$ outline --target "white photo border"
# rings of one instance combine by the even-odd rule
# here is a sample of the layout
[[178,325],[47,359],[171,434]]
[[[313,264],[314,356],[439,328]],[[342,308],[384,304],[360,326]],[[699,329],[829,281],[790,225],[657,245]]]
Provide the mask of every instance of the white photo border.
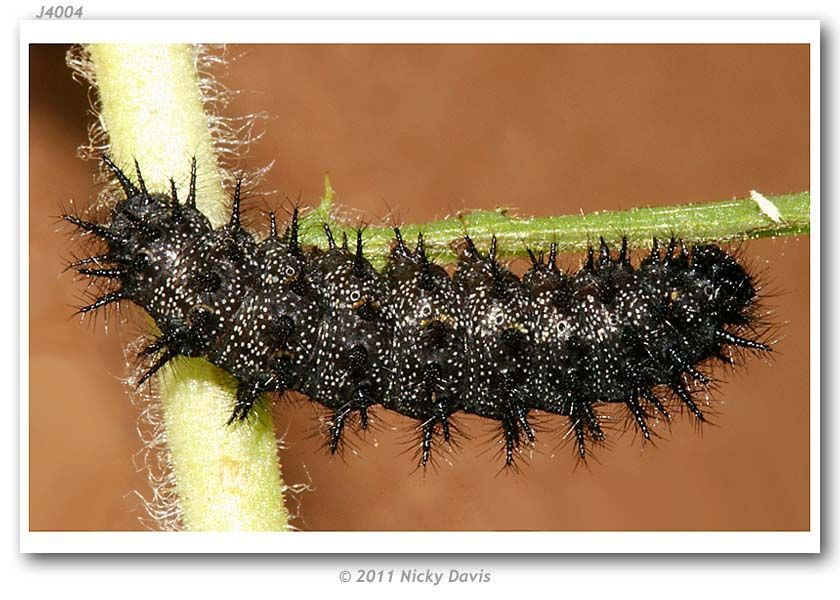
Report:
[[811,248],[820,247],[820,22],[815,20],[694,20],[599,20],[275,20],[149,21],[76,20],[72,21],[22,21],[20,28],[20,386],[20,551],[29,553],[383,553],[500,553],[818,553],[820,548],[820,252],[811,252],[810,304],[810,530],[801,532],[312,532],[279,533],[29,532],[29,289],[29,45],[43,43],[84,43],[107,42],[138,43],[465,43],[669,43],[698,44],[721,43],[810,44],[810,136]]

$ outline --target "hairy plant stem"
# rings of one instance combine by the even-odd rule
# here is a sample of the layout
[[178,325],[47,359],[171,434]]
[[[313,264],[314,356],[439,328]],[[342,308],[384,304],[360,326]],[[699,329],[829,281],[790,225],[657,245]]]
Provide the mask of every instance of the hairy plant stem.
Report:
[[[289,517],[285,509],[272,420],[265,408],[258,408],[254,419],[243,426],[224,426],[234,403],[232,378],[202,359],[179,358],[157,377],[167,439],[184,528],[199,531],[250,530],[287,530]],[[127,169],[136,158],[148,188],[168,192],[170,176],[183,186],[189,181],[190,158],[197,158],[199,187],[198,206],[216,226],[226,219],[228,203],[199,87],[194,48],[187,45],[103,45],[88,45],[100,102],[100,119],[109,139],[109,150],[115,162]]]

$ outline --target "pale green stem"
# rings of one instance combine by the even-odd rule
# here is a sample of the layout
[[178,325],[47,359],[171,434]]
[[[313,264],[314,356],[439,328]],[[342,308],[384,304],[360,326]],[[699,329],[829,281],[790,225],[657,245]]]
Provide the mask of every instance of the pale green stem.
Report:
[[[503,258],[526,257],[529,249],[535,252],[547,250],[552,243],[556,243],[560,252],[580,252],[592,244],[597,246],[601,237],[611,244],[619,244],[625,236],[633,249],[649,247],[654,237],[664,241],[675,235],[691,242],[728,242],[775,236],[806,235],[810,230],[810,192],[767,197],[778,210],[781,218],[779,223],[769,216],[751,199],[731,200],[698,204],[690,204],[543,217],[513,217],[505,211],[472,211],[459,216],[426,223],[400,225],[401,232],[407,241],[413,241],[422,232],[427,249],[441,262],[450,262],[455,259],[452,243],[461,240],[466,233],[480,246],[487,246],[493,235],[498,239],[499,256]],[[327,222],[338,240],[344,233],[354,240],[355,230],[329,220],[333,192],[328,178],[325,182],[326,194],[318,210],[311,213],[302,220],[301,241],[322,248],[327,246],[322,224]],[[366,255],[378,266],[382,265],[394,240],[393,227],[368,226],[362,231]]]
[[[288,528],[288,516],[284,503],[272,420],[265,408],[259,408],[253,422],[242,426],[224,426],[234,404],[232,378],[202,359],[179,358],[171,367],[163,369],[158,378],[165,428],[184,526],[195,531],[254,530],[283,530]],[[199,187],[198,206],[214,224],[222,223],[228,211],[228,197],[224,190],[196,72],[194,47],[186,45],[104,45],[89,45],[101,107],[101,122],[109,137],[110,152],[115,162],[128,170],[136,158],[148,188],[168,192],[170,176],[182,184],[188,181],[190,158],[197,158]]]

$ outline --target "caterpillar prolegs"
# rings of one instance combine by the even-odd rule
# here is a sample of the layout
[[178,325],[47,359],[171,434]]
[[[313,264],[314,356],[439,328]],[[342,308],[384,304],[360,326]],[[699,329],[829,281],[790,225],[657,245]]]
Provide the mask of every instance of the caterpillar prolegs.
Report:
[[147,312],[161,332],[139,352],[148,361],[141,385],[177,356],[202,357],[233,375],[238,385],[228,424],[247,420],[256,401],[265,393],[301,392],[331,411],[327,443],[330,452],[338,451],[346,425],[352,420],[367,429],[370,409],[380,407],[415,419],[419,433],[419,463],[427,465],[436,440],[453,441],[453,418],[458,413],[470,413],[498,423],[506,466],[537,439],[533,416],[541,412],[565,417],[581,460],[607,438],[598,409],[609,402],[624,405],[643,438],[651,439],[651,418],[671,419],[670,405],[680,404],[702,423],[706,417],[696,398],[695,387],[709,384],[708,366],[717,361],[733,363],[732,349],[767,352],[770,345],[751,338],[758,299],[754,279],[735,257],[713,244],[690,245],[674,237],[662,246],[657,240],[636,267],[632,263],[626,238],[617,251],[602,240],[597,248],[590,246],[580,269],[573,273],[558,268],[556,244],[545,253],[530,252],[530,266],[521,279],[498,259],[496,238],[483,253],[466,233],[457,243],[457,260],[452,274],[428,256],[423,237],[406,241],[397,226],[385,267],[378,272],[365,257],[363,231],[337,241],[330,227],[324,224],[325,250],[300,243],[298,209],[281,231],[272,213],[267,237],[258,240],[242,224],[240,185],[235,190],[229,222],[215,229],[196,207],[195,162],[186,199],[182,203],[174,182],[168,194],[148,191],[138,165],[134,181],[108,158],[103,159],[124,193],[105,224],[66,214],[62,217],[98,241],[102,251],[70,264],[81,275],[103,281],[102,294],[79,311],[84,314],[118,302],[129,301]]

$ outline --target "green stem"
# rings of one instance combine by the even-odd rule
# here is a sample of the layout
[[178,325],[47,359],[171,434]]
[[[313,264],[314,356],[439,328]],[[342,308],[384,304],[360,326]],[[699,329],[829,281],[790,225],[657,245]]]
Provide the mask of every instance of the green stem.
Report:
[[[184,526],[190,530],[287,530],[288,515],[284,505],[273,424],[268,410],[260,408],[251,426],[228,427],[224,426],[234,402],[234,389],[231,377],[202,359],[181,358],[162,371],[158,379],[167,442]],[[170,176],[179,182],[188,182],[190,158],[197,157],[199,189],[198,206],[216,225],[224,220],[229,199],[222,186],[222,173],[217,160],[195,66],[195,49],[187,45],[105,45],[88,46],[100,101],[101,122],[108,135],[110,153],[117,163],[127,168],[137,159],[148,188],[168,192]]]
[[[403,236],[409,241],[422,232],[427,246],[441,262],[451,262],[455,257],[450,244],[467,233],[480,244],[486,244],[494,234],[499,241],[499,256],[510,258],[527,256],[527,250],[545,250],[553,243],[557,243],[560,252],[577,252],[603,237],[607,242],[618,243],[624,235],[632,248],[648,247],[655,236],[662,239],[678,236],[694,242],[725,242],[775,236],[804,235],[810,232],[810,192],[802,192],[766,198],[778,209],[781,219],[778,223],[769,216],[751,199],[630,209],[625,211],[605,211],[588,214],[544,217],[513,217],[502,211],[475,211],[460,216],[426,223],[401,225]],[[328,220],[332,204],[333,191],[327,179],[325,186],[326,193],[319,209],[305,217],[301,239],[308,244],[324,247],[326,242],[320,222],[328,222],[336,235],[352,234],[352,230]],[[393,228],[369,226],[364,231],[366,254],[381,266],[394,238]]]

